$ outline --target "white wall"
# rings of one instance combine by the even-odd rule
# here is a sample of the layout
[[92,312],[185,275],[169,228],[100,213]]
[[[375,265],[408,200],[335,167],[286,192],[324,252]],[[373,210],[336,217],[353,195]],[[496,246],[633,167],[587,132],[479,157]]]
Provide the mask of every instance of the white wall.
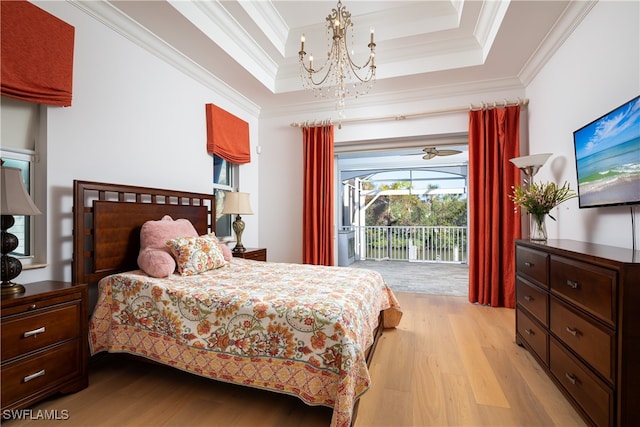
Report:
[[[526,89],[526,94],[529,99],[530,153],[550,152],[554,155],[536,176],[536,181],[549,180],[561,183],[568,181],[573,189],[577,188],[573,139],[573,132],[618,106],[640,94],[640,2],[612,2],[606,1],[597,3],[589,14]],[[546,221],[550,238],[565,238],[627,248],[632,248],[631,207],[611,207],[580,209],[576,198],[561,205],[556,211],[558,222]],[[635,210],[635,223],[640,222],[637,206]],[[640,229],[636,229],[636,240],[640,242]]]
[[[74,179],[212,193],[213,160],[206,150],[205,103],[214,103],[249,122],[252,146],[258,144],[258,119],[136,45],[67,2],[43,2],[35,4],[75,27],[75,41],[73,91],[73,105],[69,108],[47,107],[46,135],[48,198],[46,213],[48,229],[48,268],[23,271],[20,280],[26,282],[48,279],[70,280],[72,253],[72,187]],[[258,199],[258,157],[252,148],[253,162],[240,168],[240,188],[252,194],[252,207],[257,215],[244,217],[247,227],[242,239],[246,246],[257,246],[259,208]]]

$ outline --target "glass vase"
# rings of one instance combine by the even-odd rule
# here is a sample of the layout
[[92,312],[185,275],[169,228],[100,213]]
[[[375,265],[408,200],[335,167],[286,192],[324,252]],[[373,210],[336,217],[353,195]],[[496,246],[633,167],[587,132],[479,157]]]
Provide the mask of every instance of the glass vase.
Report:
[[535,241],[547,241],[547,233],[545,220],[546,218],[546,214],[530,214],[530,240]]

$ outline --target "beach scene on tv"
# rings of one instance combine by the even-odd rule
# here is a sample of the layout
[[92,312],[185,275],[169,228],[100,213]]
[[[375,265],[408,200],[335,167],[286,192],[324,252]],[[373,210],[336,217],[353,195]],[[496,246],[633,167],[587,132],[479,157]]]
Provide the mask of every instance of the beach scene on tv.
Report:
[[580,207],[587,207],[608,205],[640,203],[640,97],[637,97],[574,133],[578,184],[578,190]]

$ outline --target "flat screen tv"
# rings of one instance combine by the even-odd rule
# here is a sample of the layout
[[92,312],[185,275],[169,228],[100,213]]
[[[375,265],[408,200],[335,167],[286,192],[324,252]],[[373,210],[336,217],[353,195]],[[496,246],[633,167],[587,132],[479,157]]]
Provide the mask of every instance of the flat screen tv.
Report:
[[640,204],[640,95],[574,132],[574,143],[577,175],[579,208]]

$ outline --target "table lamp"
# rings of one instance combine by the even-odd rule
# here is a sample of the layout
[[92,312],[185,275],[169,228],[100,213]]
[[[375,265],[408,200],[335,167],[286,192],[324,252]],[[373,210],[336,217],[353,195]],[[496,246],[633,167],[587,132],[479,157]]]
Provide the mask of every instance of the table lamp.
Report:
[[15,222],[13,215],[38,215],[42,213],[33,202],[24,185],[20,169],[1,166],[0,196],[1,202],[0,208],[1,220],[1,295],[23,293],[25,290],[24,286],[11,282],[22,272],[22,265],[19,259],[8,255],[17,248],[19,244],[18,238],[7,230],[13,226]]
[[236,215],[236,218],[232,225],[232,226],[237,238],[236,245],[233,249],[234,252],[244,252],[245,250],[241,240],[245,225],[244,221],[242,220],[241,215],[252,215],[253,213],[250,206],[249,193],[241,192],[226,192],[225,197],[224,206],[222,214],[229,214]]

